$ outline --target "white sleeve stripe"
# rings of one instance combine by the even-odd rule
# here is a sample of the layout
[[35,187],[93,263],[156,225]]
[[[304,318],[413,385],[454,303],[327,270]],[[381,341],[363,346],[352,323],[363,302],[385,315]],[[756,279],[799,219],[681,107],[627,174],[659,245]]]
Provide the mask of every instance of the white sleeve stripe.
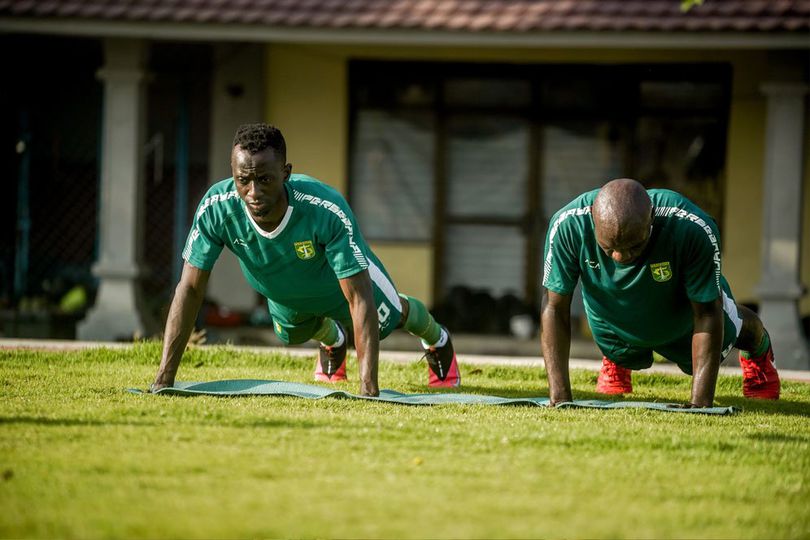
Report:
[[182,254],[183,260],[188,261],[191,255],[192,245],[197,238],[199,237],[200,233],[198,228],[196,225],[189,236],[186,246]]
[[542,285],[546,286],[550,272],[551,272],[554,248],[554,240],[560,224],[568,218],[574,216],[588,215],[591,211],[591,206],[586,207],[570,209],[559,215],[553,224],[549,236],[549,248],[544,261],[544,268]]
[[398,308],[402,305],[398,294],[393,284],[379,268],[373,262],[369,260],[369,265],[368,270],[373,283],[382,291],[386,298],[393,307]]
[[742,326],[742,319],[739,314],[736,303],[727,295],[725,291],[722,291],[723,310],[734,325],[735,329],[735,334],[734,338],[728,347],[723,352],[723,357],[725,357],[730,351],[740,334]]

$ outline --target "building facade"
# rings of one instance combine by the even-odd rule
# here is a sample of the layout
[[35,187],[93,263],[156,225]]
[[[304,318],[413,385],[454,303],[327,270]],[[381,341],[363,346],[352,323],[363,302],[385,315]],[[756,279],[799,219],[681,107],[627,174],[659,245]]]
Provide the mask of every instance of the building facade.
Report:
[[[679,1],[621,2],[483,1],[315,2],[292,4],[280,0],[229,7],[208,1],[159,7],[149,3],[16,3],[0,6],[0,32],[21,73],[76,46],[85,75],[83,101],[100,103],[92,120],[65,119],[97,134],[98,182],[90,174],[84,194],[98,201],[86,228],[96,240],[91,249],[98,290],[95,305],[79,329],[83,337],[108,339],[136,327],[148,331],[156,312],[142,293],[164,291],[177,276],[179,250],[197,200],[208,184],[229,175],[230,138],[239,122],[262,120],[278,125],[285,134],[294,171],[305,172],[337,187],[349,198],[365,234],[402,291],[424,298],[459,330],[502,333],[510,314],[537,310],[540,296],[540,257],[549,216],[567,201],[616,177],[634,177],[649,187],[665,187],[685,193],[715,217],[723,234],[724,271],[739,301],[759,308],[789,364],[808,368],[801,318],[810,316],[810,300],[803,285],[810,282],[810,177],[807,94],[810,68],[810,3],[716,0],[682,11]],[[223,256],[211,278],[212,299],[237,309],[251,309],[257,302],[232,259]],[[23,118],[15,104],[32,98],[25,80],[4,106],[9,117]],[[17,235],[5,259],[17,261],[25,250]],[[59,111],[80,98],[61,95]],[[34,62],[26,61],[25,45],[38,52]],[[63,88],[80,84],[63,74]]]

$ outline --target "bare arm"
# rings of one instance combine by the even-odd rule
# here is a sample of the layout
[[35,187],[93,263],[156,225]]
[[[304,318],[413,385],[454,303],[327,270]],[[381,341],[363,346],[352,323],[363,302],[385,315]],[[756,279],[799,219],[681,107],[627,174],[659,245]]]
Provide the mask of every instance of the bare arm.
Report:
[[545,289],[541,314],[542,332],[541,337],[544,360],[547,373],[549,388],[549,397],[552,405],[572,400],[572,394],[569,373],[569,361],[571,334],[570,316],[571,296],[559,294]]
[[364,271],[339,281],[342,291],[348,302],[353,322],[355,345],[359,365],[360,383],[360,394],[368,396],[379,396],[378,379],[379,341],[379,326],[372,285],[368,271]]
[[711,407],[713,403],[721,356],[724,326],[723,313],[720,298],[712,302],[704,303],[692,302],[694,322],[694,330],[692,340],[692,362],[693,372],[691,405],[697,407]]
[[165,328],[162,358],[160,366],[154,382],[151,388],[154,391],[174,384],[176,374],[200,307],[203,301],[210,272],[199,269],[185,262],[180,280],[176,288],[169,312]]

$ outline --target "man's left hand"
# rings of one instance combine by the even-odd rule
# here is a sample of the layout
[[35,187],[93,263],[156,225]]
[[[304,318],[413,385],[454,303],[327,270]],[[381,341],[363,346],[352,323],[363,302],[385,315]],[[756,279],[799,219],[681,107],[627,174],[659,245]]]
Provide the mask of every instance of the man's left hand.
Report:
[[170,387],[171,385],[159,383],[152,383],[149,387],[149,392],[152,393],[156,393],[160,390],[167,387]]
[[379,397],[379,389],[376,383],[365,382],[361,382],[360,395],[362,396]]

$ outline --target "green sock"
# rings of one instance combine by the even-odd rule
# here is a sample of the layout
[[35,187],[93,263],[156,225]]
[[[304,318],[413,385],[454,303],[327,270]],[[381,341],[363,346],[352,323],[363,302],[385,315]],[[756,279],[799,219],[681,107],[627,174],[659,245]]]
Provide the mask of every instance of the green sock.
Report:
[[406,295],[400,294],[409,304],[409,311],[408,316],[404,323],[403,328],[413,335],[419,337],[428,345],[433,345],[440,341],[442,334],[442,329],[429,312],[423,303],[417,299]]
[[763,331],[763,336],[759,345],[755,351],[740,351],[742,356],[747,359],[751,359],[753,357],[759,357],[763,355],[767,351],[770,346],[770,340],[767,331]]
[[314,339],[326,346],[341,345],[343,337],[335,321],[329,318],[324,318],[321,324],[312,337]]

